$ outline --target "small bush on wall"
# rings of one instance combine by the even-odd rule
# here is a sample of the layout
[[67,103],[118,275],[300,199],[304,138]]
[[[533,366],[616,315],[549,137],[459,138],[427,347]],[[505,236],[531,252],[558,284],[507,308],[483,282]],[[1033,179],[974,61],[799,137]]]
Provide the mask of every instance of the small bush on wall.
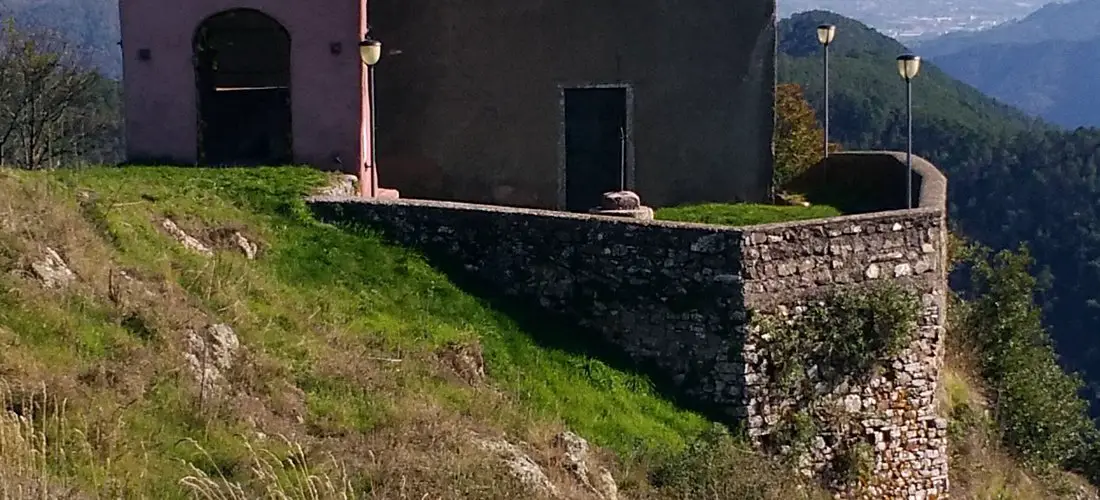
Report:
[[[754,320],[766,345],[769,362],[765,373],[770,382],[769,393],[785,399],[806,397],[824,389],[828,391],[848,377],[861,378],[869,375],[876,364],[899,354],[913,339],[919,311],[919,301],[913,292],[892,283],[869,286],[855,290],[836,292],[791,311],[780,310],[777,315],[757,315]],[[815,387],[822,382],[826,387]]]

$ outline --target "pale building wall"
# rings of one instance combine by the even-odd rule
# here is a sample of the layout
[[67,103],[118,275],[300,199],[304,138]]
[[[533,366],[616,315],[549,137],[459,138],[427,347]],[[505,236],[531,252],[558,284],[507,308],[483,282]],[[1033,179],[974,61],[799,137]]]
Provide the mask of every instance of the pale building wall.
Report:
[[[238,8],[249,8],[262,11],[281,23],[291,35],[291,97],[294,161],[326,169],[338,169],[333,156],[340,155],[343,171],[354,172],[368,155],[365,131],[369,116],[365,90],[366,72],[359,57],[357,45],[366,27],[365,1],[354,0],[121,0],[120,5],[123,45],[127,155],[129,161],[192,164],[198,160],[197,132],[198,112],[193,56],[193,38],[196,28],[206,19],[220,12]],[[342,43],[342,52],[334,55],[329,48],[332,43]],[[151,51],[149,60],[141,60],[139,53],[143,48]]]

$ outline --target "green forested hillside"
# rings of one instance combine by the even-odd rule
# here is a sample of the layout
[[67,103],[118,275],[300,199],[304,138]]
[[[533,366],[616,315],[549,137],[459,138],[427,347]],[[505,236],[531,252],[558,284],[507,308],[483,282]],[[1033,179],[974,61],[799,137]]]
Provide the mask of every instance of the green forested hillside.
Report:
[[100,71],[109,78],[117,79],[121,77],[120,33],[118,0],[0,0],[0,19],[10,19],[23,28],[46,29],[62,35],[86,64]]
[[[948,77],[928,62],[914,83],[914,151],[944,169],[950,180],[949,194],[952,218],[965,233],[995,248],[1012,248],[1021,242],[1028,243],[1036,260],[1035,271],[1044,290],[1040,295],[1045,323],[1052,330],[1065,365],[1082,372],[1095,392],[1100,376],[1100,340],[1094,334],[1100,327],[1100,190],[1100,130],[1082,129],[1071,132],[1034,120]],[[829,21],[839,26],[832,62],[832,137],[848,149],[904,149],[904,87],[895,70],[894,59],[904,48],[861,24],[829,13],[811,11],[781,22],[780,81],[805,85],[809,100],[821,106],[820,52],[815,50],[814,26]]]
[[1039,43],[979,45],[935,58],[935,62],[956,78],[967,82],[1034,115],[1067,127],[1100,125],[1100,95],[1094,91],[1095,83],[1100,75],[1100,67],[1096,64],[1100,50],[1100,36],[1082,41],[1048,40]]

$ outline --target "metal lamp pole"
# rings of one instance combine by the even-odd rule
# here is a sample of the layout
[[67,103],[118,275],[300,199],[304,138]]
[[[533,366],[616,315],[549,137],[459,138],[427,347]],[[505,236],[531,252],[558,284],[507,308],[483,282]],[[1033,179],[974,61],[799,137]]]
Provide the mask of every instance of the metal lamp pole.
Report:
[[369,162],[371,174],[370,187],[370,197],[377,197],[377,187],[378,181],[376,156],[376,122],[374,68],[380,59],[382,52],[382,46],[381,42],[371,37],[369,30],[364,36],[364,40],[359,43],[361,59],[368,69],[367,80],[367,87],[369,99],[370,112],[369,116],[370,124],[369,139],[370,155]]
[[897,61],[899,74],[904,80],[906,84],[907,130],[906,180],[906,190],[907,208],[913,208],[912,195],[912,122],[912,80],[919,74],[921,58],[918,56],[908,54],[897,57]]
[[823,47],[823,63],[824,96],[823,119],[824,133],[823,150],[824,158],[828,158],[829,154],[829,140],[830,110],[829,101],[830,97],[829,82],[829,47],[835,37],[836,29],[835,25],[820,25],[817,29],[817,35],[819,41]]

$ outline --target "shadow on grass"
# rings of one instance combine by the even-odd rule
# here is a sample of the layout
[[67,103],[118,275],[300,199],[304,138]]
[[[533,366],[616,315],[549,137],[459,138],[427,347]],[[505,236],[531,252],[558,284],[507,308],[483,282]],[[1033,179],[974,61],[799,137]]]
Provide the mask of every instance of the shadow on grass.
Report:
[[321,220],[349,233],[379,235],[386,244],[410,248],[463,292],[480,300],[485,306],[506,316],[541,349],[556,350],[580,357],[598,360],[613,369],[626,374],[639,376],[647,382],[655,395],[679,408],[734,427],[739,424],[716,404],[709,404],[687,394],[682,388],[699,384],[690,375],[678,386],[672,381],[672,377],[651,361],[640,362],[628,356],[623,350],[607,340],[602,332],[594,329],[581,327],[578,320],[565,314],[549,311],[539,306],[534,292],[528,295],[510,296],[501,293],[498,287],[465,268],[465,262],[444,252],[421,246],[410,247],[395,239],[386,230],[362,223],[333,220],[318,214]]

